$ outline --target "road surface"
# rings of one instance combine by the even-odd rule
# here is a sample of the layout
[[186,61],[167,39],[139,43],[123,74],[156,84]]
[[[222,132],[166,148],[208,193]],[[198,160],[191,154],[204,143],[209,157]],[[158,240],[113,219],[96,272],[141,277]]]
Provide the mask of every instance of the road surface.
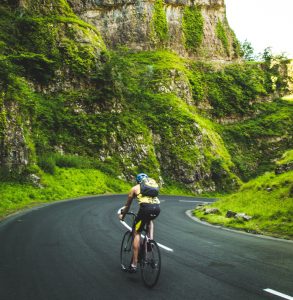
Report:
[[197,223],[186,215],[186,211],[192,209],[200,202],[206,200],[187,197],[173,197],[161,196],[161,214],[155,224],[155,240],[167,248],[161,250],[162,258],[162,272],[158,283],[152,290],[144,287],[139,274],[125,274],[120,269],[119,257],[121,240],[125,229],[117,217],[117,211],[125,203],[126,195],[111,195],[61,202],[36,208],[9,218],[0,223],[0,300],[68,300],[125,299],[209,299],[234,299],[293,299],[293,242],[260,238],[235,232],[231,232]]

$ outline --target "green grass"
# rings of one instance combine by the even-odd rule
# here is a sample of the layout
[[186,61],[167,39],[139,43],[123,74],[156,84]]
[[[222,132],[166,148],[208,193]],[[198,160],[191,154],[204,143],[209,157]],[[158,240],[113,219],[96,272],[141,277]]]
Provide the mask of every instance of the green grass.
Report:
[[286,164],[292,162],[293,162],[293,150],[289,150],[285,152],[280,160],[278,161],[277,162],[278,165]]
[[166,183],[165,181],[160,190],[160,195],[167,195],[190,196],[194,196],[194,194],[192,191],[182,184],[181,183],[170,180],[166,181]]
[[[251,232],[279,237],[293,239],[293,171],[277,175],[271,173],[267,173],[243,185],[239,192],[222,198],[218,201],[208,206],[211,207],[216,207],[220,210],[220,214],[210,215],[204,215],[203,211],[194,210],[194,214],[200,218],[214,224],[219,224]],[[248,221],[239,221],[232,218],[226,218],[225,216],[228,209],[237,213],[244,212],[253,218]]]
[[236,173],[242,180],[247,181],[268,171],[272,171],[275,166],[275,160],[281,156],[284,152],[292,147],[292,136],[293,109],[292,102],[277,99],[272,102],[256,104],[255,108],[258,112],[257,114],[248,119],[230,124],[221,125],[220,128],[225,145],[231,154],[232,160],[236,167]]
[[282,96],[282,100],[288,101],[289,102],[293,102],[293,94],[289,95],[287,95],[283,97]]
[[[48,203],[60,200],[85,196],[104,194],[128,193],[132,185],[115,177],[94,169],[60,168],[55,165],[54,175],[40,171],[42,188],[27,184],[12,182],[0,182],[0,220],[5,217],[20,210],[29,208],[44,203]],[[173,182],[164,184],[160,194],[187,195],[191,195],[191,192],[187,190],[184,186]]]
[[0,218],[6,216],[19,210],[43,203],[51,202],[59,200],[83,196],[112,193],[127,193],[130,188],[130,184],[105,174],[100,171],[91,169],[77,169],[71,168],[69,169],[56,167],[54,176],[50,174],[43,173],[41,183],[43,188],[34,187],[30,184],[23,184],[0,182],[0,189],[1,198],[0,205]]

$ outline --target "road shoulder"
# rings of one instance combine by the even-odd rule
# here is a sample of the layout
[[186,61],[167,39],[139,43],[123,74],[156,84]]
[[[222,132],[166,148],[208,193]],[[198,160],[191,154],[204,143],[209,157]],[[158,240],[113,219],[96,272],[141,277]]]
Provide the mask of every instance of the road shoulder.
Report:
[[247,232],[235,229],[225,227],[221,225],[214,225],[205,221],[203,221],[196,217],[192,215],[192,210],[188,210],[184,213],[186,213],[186,215],[194,221],[203,225],[211,227],[228,231],[236,233],[242,234],[259,238],[273,240],[283,242],[292,243],[293,245],[293,240],[289,240],[268,236],[257,234]]

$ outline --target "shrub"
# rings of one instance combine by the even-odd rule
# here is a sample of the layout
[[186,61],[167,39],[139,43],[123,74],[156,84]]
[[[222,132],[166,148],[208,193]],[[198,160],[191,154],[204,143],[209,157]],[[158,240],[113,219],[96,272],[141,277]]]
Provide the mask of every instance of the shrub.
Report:
[[85,160],[83,157],[72,155],[60,155],[56,154],[55,156],[56,164],[58,167],[65,168],[81,168],[83,167],[88,163],[84,164]]
[[53,175],[55,172],[55,166],[56,166],[54,158],[52,155],[43,155],[38,158],[38,166],[45,172]]

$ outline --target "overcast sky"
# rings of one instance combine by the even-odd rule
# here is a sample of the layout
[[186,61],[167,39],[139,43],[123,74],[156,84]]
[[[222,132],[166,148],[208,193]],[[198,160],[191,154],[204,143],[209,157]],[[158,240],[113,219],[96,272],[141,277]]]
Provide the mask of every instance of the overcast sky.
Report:
[[293,58],[293,0],[225,0],[226,5],[227,17],[230,26],[234,31],[239,41],[244,42],[246,38],[252,45],[256,54],[263,51],[266,47],[271,47],[274,54],[278,54],[285,53],[288,58]]

